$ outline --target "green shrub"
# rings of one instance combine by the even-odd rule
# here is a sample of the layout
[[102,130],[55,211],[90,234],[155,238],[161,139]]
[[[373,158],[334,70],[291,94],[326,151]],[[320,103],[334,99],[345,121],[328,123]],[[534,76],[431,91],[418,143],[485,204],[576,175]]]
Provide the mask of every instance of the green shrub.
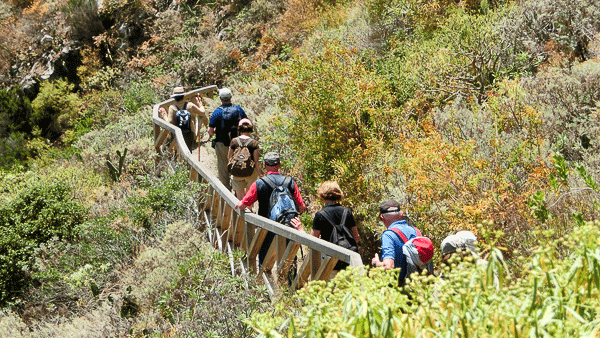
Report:
[[[489,256],[485,265],[473,264],[472,260],[463,261],[452,259],[450,266],[443,269],[445,279],[432,276],[414,276],[408,291],[409,299],[403,290],[394,286],[397,272],[374,269],[363,271],[348,269],[341,272],[327,284],[323,281],[313,282],[298,292],[299,309],[279,307],[277,312],[254,315],[250,322],[261,337],[313,337],[328,336],[369,337],[428,336],[469,337],[513,335],[517,337],[568,336],[579,337],[596,335],[599,329],[600,296],[600,250],[597,245],[600,235],[597,221],[575,228],[570,236],[554,240],[543,240],[530,258],[518,257],[519,264],[525,268],[521,278],[509,278],[499,249],[485,248]],[[552,233],[539,234],[541,238]]]
[[11,90],[0,90],[0,138],[8,137],[9,133],[20,132],[27,135],[31,133],[32,129],[32,123],[31,118],[33,114],[33,110],[30,101],[20,87],[18,87]]
[[142,106],[147,106],[152,105],[158,102],[159,98],[156,92],[150,84],[146,81],[142,82],[136,82],[130,85],[126,91],[123,98],[123,105],[127,111],[131,114],[136,114]]
[[84,221],[86,213],[84,207],[72,199],[72,193],[67,185],[61,182],[50,184],[41,183],[30,187],[0,208],[0,230],[2,234],[0,238],[0,302],[5,303],[15,298],[29,285],[30,275],[27,271],[31,268],[32,262],[30,261],[36,249],[42,244],[55,237],[62,240],[72,240],[76,234],[76,226]]
[[64,79],[42,83],[39,94],[32,103],[34,111],[32,115],[32,121],[34,126],[38,126],[41,130],[43,136],[53,140],[57,138],[70,128],[74,119],[82,104],[77,94],[73,93],[74,85],[70,84]]

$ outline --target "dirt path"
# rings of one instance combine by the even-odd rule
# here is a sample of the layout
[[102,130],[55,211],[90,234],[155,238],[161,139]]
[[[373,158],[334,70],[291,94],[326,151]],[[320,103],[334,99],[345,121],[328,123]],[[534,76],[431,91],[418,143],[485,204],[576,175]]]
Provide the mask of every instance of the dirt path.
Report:
[[210,173],[218,177],[217,172],[216,158],[214,149],[210,146],[210,142],[200,146],[192,152],[193,158],[198,158],[198,151],[200,151],[200,155],[199,162],[206,168],[207,168]]

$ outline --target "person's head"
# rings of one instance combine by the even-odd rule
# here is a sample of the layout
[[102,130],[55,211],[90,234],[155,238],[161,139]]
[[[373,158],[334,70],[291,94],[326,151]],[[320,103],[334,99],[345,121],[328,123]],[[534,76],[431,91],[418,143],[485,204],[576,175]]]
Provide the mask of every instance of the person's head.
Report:
[[400,204],[395,200],[390,200],[385,201],[381,203],[379,210],[380,218],[384,223],[387,228],[392,223],[403,219],[404,215],[400,209]]
[[244,118],[240,120],[238,124],[238,131],[240,134],[243,133],[252,133],[253,131],[253,126],[250,120],[246,118]]
[[219,96],[220,100],[224,103],[228,103],[231,102],[232,94],[230,89],[228,88],[221,88],[219,91]]
[[453,235],[447,236],[442,242],[440,246],[442,259],[441,262],[447,265],[450,265],[450,261],[453,256],[455,256],[462,260],[466,257],[478,258],[477,247],[477,238],[471,231],[461,231]]
[[334,202],[339,201],[343,199],[344,195],[341,189],[336,181],[327,181],[322,183],[321,183],[317,190],[317,193],[320,198],[326,201],[330,201]]
[[172,92],[171,98],[173,98],[177,101],[181,101],[184,99],[185,91],[183,87],[179,86],[173,89],[173,94]]
[[279,154],[275,152],[269,152],[264,155],[263,162],[266,170],[269,171],[275,170],[279,168],[281,163]]

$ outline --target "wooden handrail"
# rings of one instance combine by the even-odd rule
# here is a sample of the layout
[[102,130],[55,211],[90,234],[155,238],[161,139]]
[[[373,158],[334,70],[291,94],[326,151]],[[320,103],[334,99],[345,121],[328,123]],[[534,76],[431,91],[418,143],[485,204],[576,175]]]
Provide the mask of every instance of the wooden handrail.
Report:
[[[242,272],[256,273],[267,285],[272,294],[275,285],[286,276],[301,246],[309,248],[301,259],[302,263],[291,285],[293,289],[301,288],[308,280],[327,280],[336,263],[342,261],[356,267],[363,266],[360,254],[273,221],[264,217],[235,209],[238,199],[213,175],[193,157],[186,144],[180,129],[161,118],[158,111],[162,107],[168,110],[168,106],[174,103],[174,98],[153,105],[153,118],[156,152],[162,153],[161,149],[169,134],[173,135],[172,145],[177,147],[180,156],[190,167],[190,179],[207,184],[205,201],[202,209],[209,227],[209,239],[214,247],[230,253],[234,250],[242,250],[246,257],[238,262],[233,262],[233,255],[230,255],[233,274],[238,263]],[[261,268],[257,267],[257,254],[268,232],[274,232],[275,236]],[[200,94],[211,94],[218,90],[216,85],[197,89],[183,94],[186,100]],[[277,271],[273,269],[277,262]]]

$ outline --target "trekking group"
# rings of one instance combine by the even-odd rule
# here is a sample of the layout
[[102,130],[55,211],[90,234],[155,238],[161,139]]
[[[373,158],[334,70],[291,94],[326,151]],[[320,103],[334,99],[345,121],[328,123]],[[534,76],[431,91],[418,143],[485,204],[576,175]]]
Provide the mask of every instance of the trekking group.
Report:
[[[181,129],[187,146],[192,151],[198,147],[200,128],[192,117],[200,119],[207,130],[207,135],[201,142],[206,142],[213,136],[211,146],[216,152],[218,178],[227,189],[232,190],[239,201],[235,208],[250,211],[258,201],[258,215],[265,217],[303,232],[303,226],[298,216],[307,210],[297,184],[291,177],[283,175],[280,171],[281,163],[280,155],[274,151],[266,153],[261,164],[259,142],[252,137],[254,126],[242,108],[232,103],[232,91],[226,87],[219,90],[221,105],[212,112],[209,119],[201,97],[196,97],[196,103],[184,101],[184,87],[176,87],[173,91],[174,104],[170,106],[168,112],[160,108],[161,117]],[[415,227],[410,217],[402,211],[399,202],[389,199],[379,205],[379,219],[387,229],[381,234],[381,255],[375,254],[371,261],[372,266],[387,269],[400,268],[398,286],[404,286],[413,272],[433,274],[433,263],[434,247],[432,241]],[[314,215],[311,235],[358,253],[360,238],[352,211],[341,204],[344,194],[336,181],[325,181],[318,188],[317,193],[324,207]],[[454,254],[477,256],[475,235],[469,231],[461,231],[444,239],[441,244],[441,263],[445,265]],[[275,234],[269,231],[258,254],[259,266],[263,264]],[[339,260],[329,278],[334,277],[347,263]],[[480,258],[476,264],[486,264]]]

